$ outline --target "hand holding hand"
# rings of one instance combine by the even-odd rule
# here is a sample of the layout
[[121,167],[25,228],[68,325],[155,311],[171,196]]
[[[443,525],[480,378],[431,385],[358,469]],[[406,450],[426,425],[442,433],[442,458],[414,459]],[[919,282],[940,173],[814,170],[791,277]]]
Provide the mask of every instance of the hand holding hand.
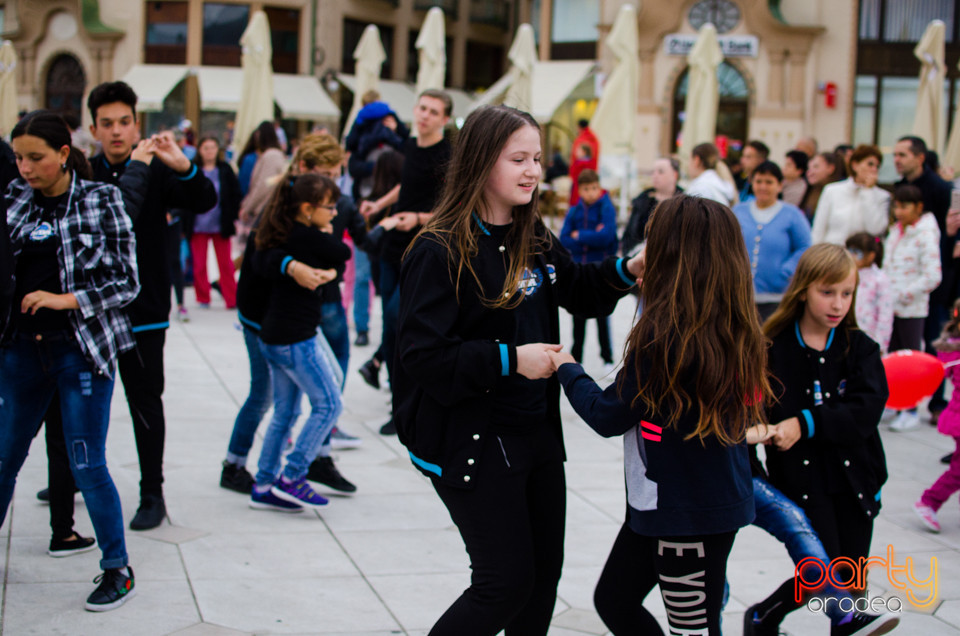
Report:
[[133,150],[131,154],[131,160],[140,161],[148,165],[152,162],[155,150],[153,141],[150,138],[139,142]]
[[379,225],[383,227],[387,231],[393,230],[397,227],[399,222],[396,216],[390,216],[392,217],[387,217],[380,221]]
[[948,211],[946,218],[946,229],[948,236],[955,236],[960,228],[960,210],[956,209],[952,209]]
[[776,424],[777,431],[773,438],[773,444],[780,450],[786,451],[790,449],[795,443],[801,439],[801,431],[799,419],[797,417],[793,417]]
[[396,215],[397,221],[396,229],[402,231],[409,231],[415,229],[418,224],[418,215],[414,212],[403,212]]
[[555,368],[547,352],[551,351],[558,352],[562,349],[562,344],[532,343],[516,347],[517,359],[517,374],[532,380],[548,378],[554,374]]
[[628,272],[637,279],[637,284],[641,285],[645,269],[645,250],[642,250],[627,261],[626,266]]
[[163,163],[176,172],[180,173],[184,173],[190,170],[191,166],[190,160],[185,156],[173,137],[172,133],[167,131],[153,136],[152,140],[154,144],[154,155],[160,159]]
[[73,293],[57,294],[45,291],[34,291],[24,296],[21,306],[21,313],[28,313],[33,316],[41,308],[46,308],[58,311],[74,309],[78,309],[79,305]]
[[[322,270],[310,267],[300,262],[296,261],[289,266],[289,274],[299,286],[310,290],[314,290],[321,285],[333,279],[328,278],[326,272],[334,270]],[[333,277],[335,279],[335,271]]]
[[546,353],[552,364],[554,369],[558,370],[561,365],[567,363],[576,363],[576,361],[570,353],[561,351],[547,350]]
[[746,440],[747,444],[754,444],[767,443],[774,438],[778,430],[778,425],[760,423],[750,427],[746,431]]
[[359,211],[361,215],[365,218],[367,218],[373,214],[377,213],[378,211],[376,204],[374,201],[365,200],[360,203]]

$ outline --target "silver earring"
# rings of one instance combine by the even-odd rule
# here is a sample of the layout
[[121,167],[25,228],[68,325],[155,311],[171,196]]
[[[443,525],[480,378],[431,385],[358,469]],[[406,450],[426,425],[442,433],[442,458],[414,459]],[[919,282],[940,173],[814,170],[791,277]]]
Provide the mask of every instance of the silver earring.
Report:
[[61,166],[61,170],[64,172],[66,172],[67,167],[66,163],[62,163]]

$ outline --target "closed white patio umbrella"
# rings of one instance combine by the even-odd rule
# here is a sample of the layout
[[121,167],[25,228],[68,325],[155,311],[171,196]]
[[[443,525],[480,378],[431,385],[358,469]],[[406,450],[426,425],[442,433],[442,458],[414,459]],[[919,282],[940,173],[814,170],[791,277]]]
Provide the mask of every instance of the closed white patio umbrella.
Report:
[[242,148],[250,135],[262,121],[272,121],[274,116],[274,95],[272,61],[272,45],[268,20],[264,11],[255,11],[240,40],[242,51],[241,63],[242,71],[242,82],[241,99],[238,107],[234,131],[234,142],[237,148]]
[[921,63],[920,80],[917,96],[917,103],[912,133],[925,141],[929,149],[939,152],[943,147],[945,132],[945,125],[943,117],[943,102],[946,74],[944,45],[945,41],[945,24],[940,20],[933,20],[928,26],[922,38],[915,48],[914,55]]
[[349,131],[362,105],[362,97],[367,91],[378,89],[381,68],[386,59],[385,53],[377,26],[370,23],[365,29],[355,50],[353,55],[355,62],[355,81],[353,95],[353,103],[343,131],[344,138]]
[[[960,173],[960,103],[958,103],[954,113],[953,124],[945,151],[941,156],[941,164],[952,168],[958,173]],[[957,68],[960,69],[960,63]]]
[[417,95],[428,89],[443,89],[445,82],[446,65],[445,36],[445,24],[443,11],[438,7],[432,7],[428,12],[414,46],[418,51],[418,69],[416,81],[416,91]]
[[640,72],[637,17],[635,8],[628,4],[621,7],[611,30],[604,44],[616,58],[616,64],[606,81],[598,104],[589,125],[598,137],[603,154],[628,155],[633,154],[637,111],[638,88]]
[[510,72],[512,80],[503,104],[529,112],[533,109],[533,93],[532,88],[534,67],[537,60],[537,55],[533,27],[529,24],[521,24],[518,29],[514,40],[508,54],[508,58],[512,64]]
[[5,40],[0,48],[0,135],[8,136],[17,122],[18,109],[17,96],[16,73],[17,57],[12,41]]
[[682,127],[682,145],[680,151],[682,156],[689,158],[692,148],[701,143],[714,142],[715,138],[719,99],[717,68],[723,60],[723,54],[718,42],[716,28],[708,22],[702,26],[695,44],[688,56],[688,86],[684,109],[685,117]]

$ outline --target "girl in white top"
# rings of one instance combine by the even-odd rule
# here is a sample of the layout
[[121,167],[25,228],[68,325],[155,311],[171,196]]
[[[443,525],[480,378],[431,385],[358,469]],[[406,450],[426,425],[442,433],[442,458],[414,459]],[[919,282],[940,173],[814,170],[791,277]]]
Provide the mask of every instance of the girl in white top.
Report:
[[686,194],[713,200],[729,207],[736,201],[736,188],[732,181],[724,180],[716,170],[719,159],[719,151],[712,143],[704,143],[696,146],[692,149],[688,169],[688,174],[691,180],[686,190]]
[[876,235],[884,235],[889,224],[890,196],[888,192],[876,186],[882,155],[876,146],[860,145],[850,157],[851,178],[824,186],[813,221],[812,238],[814,243],[825,242],[844,245],[847,238],[856,233],[864,231]]

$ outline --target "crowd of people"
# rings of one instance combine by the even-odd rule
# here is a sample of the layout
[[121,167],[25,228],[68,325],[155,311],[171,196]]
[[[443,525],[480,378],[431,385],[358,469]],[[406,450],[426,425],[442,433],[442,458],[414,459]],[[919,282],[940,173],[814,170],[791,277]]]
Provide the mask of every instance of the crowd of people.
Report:
[[[686,166],[672,156],[658,159],[622,230],[596,169],[600,146],[583,121],[568,168],[577,186],[561,231],[555,236],[539,214],[542,130],[529,113],[492,105],[470,112],[453,141],[446,135],[453,103],[444,91],[423,91],[412,113],[398,113],[371,92],[342,144],[323,130],[304,135],[287,155],[273,121],[260,124],[237,157],[239,173],[225,159],[217,137],[200,137],[191,161],[169,131],[141,138],[134,91],[121,81],[98,85],[88,98],[92,135],[103,150],[88,159],[71,145],[69,126],[54,112],[35,111],[22,117],[0,159],[5,211],[0,243],[0,523],[31,441],[44,423],[47,443],[51,524],[50,555],[65,556],[100,547],[102,572],[85,605],[89,611],[114,610],[137,592],[125,545],[121,503],[106,466],[105,445],[115,378],[120,375],[132,418],[141,473],[139,506],[129,529],[148,530],[164,522],[164,342],[171,315],[187,321],[180,245],[188,243],[197,305],[209,308],[214,287],[238,319],[250,365],[250,393],[237,414],[222,465],[220,486],[245,495],[251,508],[288,513],[327,506],[323,487],[346,495],[358,491],[333,462],[332,448],[356,448],[362,441],[339,426],[351,347],[379,346],[359,368],[362,380],[379,389],[384,366],[394,412],[379,432],[399,436],[415,468],[429,479],[459,531],[471,561],[472,583],[438,620],[430,634],[546,634],[553,613],[563,560],[566,495],[560,393],[598,435],[623,437],[627,515],[596,588],[594,604],[614,634],[664,633],[639,600],[659,584],[671,629],[719,635],[729,554],[739,529],[753,523],[783,542],[793,561],[867,557],[887,471],[879,430],[888,391],[880,355],[890,350],[927,348],[947,360],[960,357],[960,319],[955,262],[960,209],[951,209],[951,184],[938,176],[923,140],[905,135],[893,150],[900,181],[890,189],[877,184],[883,154],[873,145],[822,153],[806,138],[777,164],[762,141],[749,141],[731,168],[712,143],[692,147]],[[913,507],[926,527],[939,531],[935,512],[960,485],[960,398],[945,402],[942,387],[927,406],[941,431],[959,440],[947,472]],[[790,579],[744,614],[744,634],[770,635],[798,604]],[[885,633],[897,626],[897,616],[835,607],[829,614],[833,636]],[[604,372],[617,378],[604,389],[582,367],[587,319],[596,319]],[[638,313],[620,357],[607,318],[626,294],[638,296]],[[97,538],[82,537],[73,528],[74,492],[82,492]],[[893,432],[920,426],[919,411],[891,412]],[[272,406],[255,472],[247,471],[256,433]],[[370,301],[381,300],[382,334],[370,337]],[[560,308],[574,316],[570,353],[560,331]],[[212,242],[220,277],[211,283],[206,260]],[[310,410],[293,437],[304,395]],[[851,598],[850,592],[825,587],[820,593]]]

